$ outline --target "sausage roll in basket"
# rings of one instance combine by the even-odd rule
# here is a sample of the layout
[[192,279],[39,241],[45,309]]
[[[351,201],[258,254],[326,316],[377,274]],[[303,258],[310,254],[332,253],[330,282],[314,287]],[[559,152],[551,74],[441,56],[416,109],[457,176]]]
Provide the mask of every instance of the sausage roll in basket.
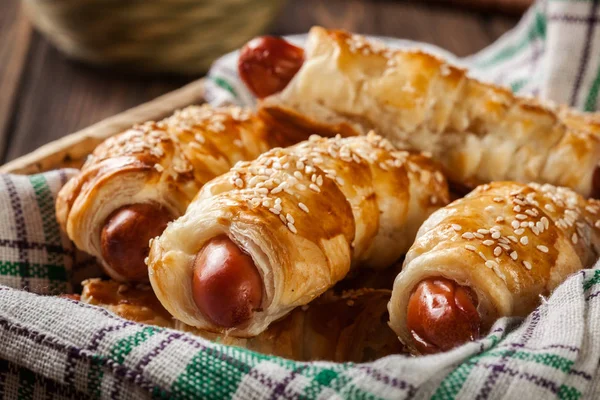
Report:
[[364,37],[345,32],[314,27],[309,33],[305,52],[278,38],[259,38],[249,42],[241,53],[238,70],[249,88],[262,99],[260,112],[269,115],[283,125],[306,126],[325,124],[340,132],[364,134],[373,129],[399,147],[431,152],[444,166],[449,180],[459,187],[472,188],[483,183],[502,180],[547,183],[569,187],[587,197],[600,197],[600,142],[598,118],[549,105],[543,105],[532,98],[518,97],[508,90],[470,78],[464,70],[451,65],[439,58],[417,50],[392,50],[380,43],[367,41]]
[[202,185],[211,179],[228,171],[237,161],[253,159],[271,147],[291,144],[284,135],[270,135],[261,120],[246,110],[237,107],[214,108],[205,105],[188,107],[159,122],[147,122],[108,139],[95,149],[77,176],[70,180],[60,192],[56,204],[58,221],[78,248],[97,257],[112,278],[121,281],[148,281],[144,260],[147,255],[149,239],[159,235],[170,221],[182,215]]
[[497,182],[481,186],[468,195],[433,213],[420,228],[415,242],[406,256],[403,268],[394,283],[393,293],[389,306],[391,325],[402,341],[414,352],[426,353],[444,351],[476,338],[485,333],[498,318],[506,316],[526,316],[539,304],[541,296],[547,296],[571,274],[581,269],[591,267],[600,253],[600,201],[587,200],[571,190],[546,184],[522,184],[511,182]]
[[255,337],[244,339],[203,331],[186,325],[172,318],[157,299],[149,285],[145,284],[124,284],[114,281],[104,281],[97,279],[91,279],[84,282],[81,301],[105,308],[126,319],[142,323],[186,331],[216,342],[245,348],[265,354],[271,354],[299,361],[323,360],[341,362],[365,362],[389,355],[403,352],[403,348],[393,331],[387,325],[388,315],[386,307],[390,297],[390,291],[382,290],[360,290],[346,292],[338,295],[328,292],[308,305],[298,308],[281,320],[274,323],[263,333]]
[[229,172],[206,184],[183,216],[169,225],[160,237],[152,241],[148,262],[150,281],[159,300],[174,317],[186,324],[202,329],[219,332],[225,331],[234,336],[252,336],[264,331],[270,324],[295,308],[309,303],[347,275],[352,265],[362,265],[374,268],[387,267],[404,254],[412,242],[419,226],[434,210],[448,203],[448,191],[445,179],[437,166],[426,156],[396,150],[385,140],[374,134],[365,136],[327,139],[313,136],[310,140],[285,149],[273,149],[252,162],[240,162]]

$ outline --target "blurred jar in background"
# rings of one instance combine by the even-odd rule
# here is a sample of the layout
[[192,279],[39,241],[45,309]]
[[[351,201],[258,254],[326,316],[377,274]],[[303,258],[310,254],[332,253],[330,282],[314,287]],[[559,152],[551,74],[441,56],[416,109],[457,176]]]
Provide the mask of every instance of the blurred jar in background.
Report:
[[53,44],[70,57],[96,64],[115,65],[134,71],[197,74],[206,72],[215,58],[241,46],[249,39],[264,32],[277,14],[284,0],[21,0],[33,23]]

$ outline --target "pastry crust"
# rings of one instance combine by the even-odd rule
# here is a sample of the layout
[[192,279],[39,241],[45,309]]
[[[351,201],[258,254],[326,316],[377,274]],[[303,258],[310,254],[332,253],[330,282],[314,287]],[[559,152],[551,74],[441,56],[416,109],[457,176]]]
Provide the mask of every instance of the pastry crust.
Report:
[[147,122],[108,139],[95,149],[77,176],[70,180],[59,193],[56,204],[56,211],[58,222],[78,248],[97,257],[108,274],[114,279],[122,281],[127,280],[108,265],[102,257],[100,236],[103,225],[112,212],[123,206],[139,203],[150,203],[159,205],[175,216],[181,216],[203,184],[215,177],[228,171],[236,162],[255,158],[263,152],[277,145],[288,143],[283,132],[279,138],[270,138],[261,119],[238,107],[215,108],[205,105],[188,107],[159,122]]
[[[328,124],[349,134],[363,134],[373,129],[399,147],[431,152],[443,165],[450,181],[471,188],[483,183],[501,180],[547,183],[569,187],[586,196],[598,197],[600,193],[600,177],[594,178],[600,158],[600,142],[598,116],[578,113],[530,98],[515,96],[509,90],[469,78],[465,70],[455,67],[432,55],[415,50],[392,50],[379,43],[367,41],[364,37],[345,32],[314,27],[309,33],[303,66],[283,91],[267,98],[261,104],[261,112],[270,114],[282,124],[298,125],[313,123]],[[567,168],[573,164],[579,168]]]
[[269,329],[256,337],[245,339],[203,331],[186,325],[172,318],[157,299],[149,285],[141,284],[133,285],[97,279],[91,279],[83,282],[81,301],[105,308],[126,319],[142,323],[186,331],[210,340],[224,344],[242,347],[265,354],[275,355],[298,361],[325,360],[339,362],[367,362],[389,355],[403,352],[403,348],[393,332],[387,325],[387,303],[390,297],[390,290],[359,290],[346,292],[339,295],[328,292],[307,306],[295,310],[283,319],[272,324]]
[[388,142],[374,134],[361,137],[323,139],[318,137],[288,148],[271,150],[254,161],[239,163],[230,171],[205,185],[184,216],[170,224],[163,234],[152,242],[148,261],[150,281],[161,303],[178,319],[185,323],[202,329],[220,331],[218,327],[208,321],[197,308],[192,295],[192,273],[195,256],[211,238],[225,234],[253,259],[263,281],[263,302],[261,307],[247,323],[227,331],[232,336],[252,336],[264,331],[270,323],[289,313],[293,308],[307,304],[346,276],[352,265],[362,265],[378,268],[388,267],[408,249],[420,224],[436,209],[448,203],[448,188],[444,177],[437,166],[426,156],[395,150]]
[[479,303],[478,310],[485,328],[489,328],[497,318],[508,316],[526,316],[540,303],[540,296],[547,296],[571,274],[581,269],[591,267],[600,253],[600,201],[585,199],[569,189],[537,184],[525,185],[513,182],[496,182],[481,186],[468,195],[433,213],[420,228],[415,242],[407,254],[402,271],[396,278],[389,307],[391,326],[403,342],[414,350],[411,335],[406,326],[406,312],[410,296],[418,284],[427,278],[444,277],[471,288],[477,295]]

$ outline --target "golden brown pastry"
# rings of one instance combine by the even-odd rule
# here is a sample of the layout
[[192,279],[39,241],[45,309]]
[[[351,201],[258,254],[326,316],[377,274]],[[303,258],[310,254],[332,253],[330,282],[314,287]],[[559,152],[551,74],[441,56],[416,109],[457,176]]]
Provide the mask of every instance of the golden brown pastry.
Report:
[[340,362],[365,362],[389,355],[402,352],[403,348],[392,330],[387,325],[388,316],[386,307],[390,297],[390,292],[383,290],[367,290],[346,292],[340,295],[327,293],[305,307],[298,308],[283,319],[274,323],[263,333],[253,338],[243,339],[202,331],[185,325],[172,318],[157,299],[149,285],[139,284],[133,285],[95,279],[83,282],[84,289],[81,297],[81,301],[105,308],[126,319],[142,323],[183,330],[219,343],[242,347],[266,354],[275,355],[299,361],[324,360]]
[[586,200],[571,190],[550,185],[531,184],[527,185],[511,182],[497,182],[479,187],[464,198],[456,201],[432,214],[419,230],[416,240],[407,254],[402,271],[396,278],[389,307],[392,328],[412,351],[423,353],[443,351],[477,338],[485,333],[498,318],[508,316],[527,316],[540,302],[541,296],[547,296],[571,274],[581,269],[591,267],[600,253],[600,201]]
[[80,174],[69,181],[59,193],[56,206],[58,221],[79,248],[97,257],[111,277],[120,281],[147,281],[147,269],[143,261],[147,255],[149,239],[162,233],[168,222],[183,214],[188,205],[204,183],[230,169],[237,161],[253,159],[273,146],[286,145],[295,140],[282,131],[276,137],[270,135],[261,119],[240,108],[213,108],[205,105],[189,107],[160,122],[147,122],[108,139],[95,150],[82,168]]
[[[297,55],[298,49],[273,52],[271,58],[261,59],[261,69],[251,68],[258,63],[254,48],[266,53],[269,48],[278,49],[295,46],[277,41],[256,39],[241,54],[239,65],[240,73],[249,87],[262,97],[270,93],[262,102],[260,112],[270,115],[282,125],[301,125],[327,124],[334,130],[347,133],[355,132],[364,134],[373,129],[399,147],[431,152],[443,165],[450,181],[466,188],[493,181],[510,180],[528,183],[532,181],[570,187],[585,196],[600,197],[600,142],[598,116],[577,113],[513,94],[509,90],[469,78],[465,70],[453,66],[434,56],[416,50],[392,50],[380,43],[368,41],[362,36],[316,27],[309,32],[304,58]],[[275,85],[259,87],[270,71],[279,82]],[[278,68],[265,68],[268,61]],[[271,88],[286,87],[278,93]]]
[[295,308],[309,303],[347,275],[352,264],[380,268],[389,266],[408,249],[420,224],[436,209],[448,203],[448,191],[445,179],[435,164],[426,156],[396,150],[384,139],[371,134],[363,137],[325,139],[317,137],[289,148],[271,150],[254,161],[238,163],[230,172],[206,184],[183,216],[174,222],[152,243],[148,261],[150,281],[158,298],[170,313],[186,324],[210,331],[226,331],[233,336],[252,336],[264,331],[270,324]]

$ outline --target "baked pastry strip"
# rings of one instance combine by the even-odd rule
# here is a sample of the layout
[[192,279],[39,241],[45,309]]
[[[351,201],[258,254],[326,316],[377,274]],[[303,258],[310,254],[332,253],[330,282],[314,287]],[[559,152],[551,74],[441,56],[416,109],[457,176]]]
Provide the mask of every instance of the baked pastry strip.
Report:
[[391,326],[402,340],[412,351],[423,353],[447,350],[484,334],[498,318],[506,316],[526,316],[539,304],[542,296],[547,296],[572,273],[592,266],[600,253],[600,201],[585,199],[570,189],[538,184],[525,185],[513,182],[497,182],[480,186],[468,195],[433,213],[419,230],[415,242],[407,254],[402,270],[394,282],[393,293],[389,306]]
[[229,172],[206,184],[183,216],[169,225],[160,237],[152,241],[148,263],[151,283],[157,296],[168,311],[183,323],[203,329],[220,332],[225,331],[234,336],[252,336],[264,331],[270,324],[295,308],[309,303],[347,275],[353,265],[383,268],[392,264],[408,249],[421,223],[436,209],[448,203],[447,184],[437,165],[424,155],[395,150],[387,141],[373,134],[361,137],[323,139],[316,137],[286,149],[273,149],[252,162],[240,162]]
[[215,177],[226,172],[238,161],[252,159],[272,147],[289,144],[283,131],[277,138],[269,137],[262,120],[244,109],[236,107],[213,108],[207,105],[188,107],[159,122],[146,122],[108,139],[95,149],[77,176],[70,180],[59,193],[56,204],[57,220],[78,248],[96,256],[111,277],[120,281],[148,281],[144,260],[147,255],[149,239],[162,233],[168,222],[182,215],[203,184]]
[[[442,163],[449,180],[458,186],[471,189],[480,184],[503,180],[546,183],[569,187],[587,197],[600,197],[600,142],[598,116],[576,112],[549,104],[543,104],[532,98],[514,95],[510,90],[470,78],[465,70],[454,66],[439,58],[418,50],[393,50],[380,43],[347,32],[313,27],[309,33],[304,56],[286,57],[299,51],[271,51],[278,48],[294,47],[281,40],[256,39],[250,42],[240,56],[240,73],[251,89],[265,80],[265,75],[276,75],[270,80],[280,79],[276,89],[285,88],[262,100],[259,113],[270,114],[281,125],[306,126],[325,124],[340,132],[364,134],[373,129],[399,147],[429,152]],[[266,60],[259,56],[270,51],[273,56]],[[266,69],[265,62],[270,62],[279,68]],[[262,69],[250,68],[261,63]]]

